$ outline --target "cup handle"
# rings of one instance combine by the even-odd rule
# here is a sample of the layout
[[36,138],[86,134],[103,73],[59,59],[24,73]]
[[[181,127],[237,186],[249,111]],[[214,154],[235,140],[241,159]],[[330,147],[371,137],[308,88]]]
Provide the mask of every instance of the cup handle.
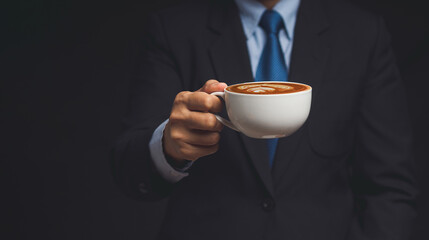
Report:
[[[220,122],[224,125],[236,131],[240,132],[234,125],[233,123],[226,119],[216,114],[214,114],[217,120]],[[223,92],[214,92],[210,94],[216,96],[220,97],[225,100],[225,93]]]

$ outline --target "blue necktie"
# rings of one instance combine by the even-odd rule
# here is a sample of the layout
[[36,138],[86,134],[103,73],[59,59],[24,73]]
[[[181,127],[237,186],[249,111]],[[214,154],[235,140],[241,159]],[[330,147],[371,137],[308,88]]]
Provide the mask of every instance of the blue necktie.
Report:
[[[284,54],[281,48],[280,42],[278,36],[279,31],[284,27],[283,19],[279,13],[275,11],[271,10],[266,10],[261,18],[259,25],[265,32],[267,36],[266,43],[259,61],[255,79],[257,81],[288,81],[287,67],[285,63]],[[270,167],[272,167],[276,150],[277,144],[278,139],[268,139],[267,141],[269,153],[269,161]]]

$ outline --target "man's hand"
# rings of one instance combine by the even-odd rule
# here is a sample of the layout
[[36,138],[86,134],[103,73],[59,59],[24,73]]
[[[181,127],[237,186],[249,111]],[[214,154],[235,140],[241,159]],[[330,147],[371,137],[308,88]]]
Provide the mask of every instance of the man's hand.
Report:
[[218,91],[222,91],[228,86],[224,83],[221,83],[215,80],[208,80],[202,88],[194,92],[185,91],[178,93],[174,101],[168,124],[166,125],[163,136],[163,142],[164,152],[175,160],[177,164],[181,164],[186,160],[194,161],[201,157],[215,153],[218,149],[218,143],[220,139],[220,132],[223,126],[215,117],[213,113],[222,111],[222,103],[219,98],[209,94]]

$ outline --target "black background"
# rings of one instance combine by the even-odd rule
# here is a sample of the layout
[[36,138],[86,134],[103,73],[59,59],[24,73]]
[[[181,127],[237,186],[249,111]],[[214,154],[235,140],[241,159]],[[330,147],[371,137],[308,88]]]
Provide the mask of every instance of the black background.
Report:
[[[163,215],[166,201],[153,203],[139,202],[123,196],[113,182],[110,174],[109,161],[111,146],[121,130],[120,120],[126,108],[129,83],[134,68],[139,36],[144,35],[143,24],[148,12],[179,1],[166,0],[149,2],[139,1],[72,1],[22,0],[1,3],[0,12],[0,80],[1,113],[0,117],[1,153],[1,215],[4,222],[1,239],[153,239],[159,228]],[[417,171],[422,191],[418,204],[419,215],[414,234],[413,240],[429,240],[429,156],[428,152],[429,120],[429,93],[424,86],[429,79],[429,20],[424,7],[424,1],[373,1],[355,1],[364,7],[383,15],[392,35],[393,45],[406,88],[416,140],[415,149]]]

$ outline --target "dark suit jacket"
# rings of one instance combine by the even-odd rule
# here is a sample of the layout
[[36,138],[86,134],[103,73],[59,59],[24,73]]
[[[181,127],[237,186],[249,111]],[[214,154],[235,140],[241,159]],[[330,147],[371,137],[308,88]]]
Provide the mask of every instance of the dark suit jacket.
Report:
[[140,61],[140,70],[132,89],[130,108],[125,121],[128,128],[119,139],[114,151],[113,168],[115,178],[125,193],[139,199],[154,200],[171,196],[159,239],[300,239],[305,240],[382,239],[391,240],[408,238],[415,213],[414,206],[416,191],[411,164],[411,138],[404,93],[389,43],[389,38],[382,20],[377,16],[341,1],[302,0],[297,19],[289,76],[291,81],[306,83],[313,87],[312,109],[308,120],[298,132],[279,141],[273,169],[269,168],[265,141],[250,138],[226,128],[222,131],[219,152],[196,161],[189,171],[189,176],[174,185],[164,181],[154,168],[150,155],[148,143],[156,127],[168,118],[175,95],[182,90],[197,90],[210,78],[231,84],[253,80],[245,38],[236,6],[232,1],[201,2],[190,5],[182,5],[158,12],[151,18]]

